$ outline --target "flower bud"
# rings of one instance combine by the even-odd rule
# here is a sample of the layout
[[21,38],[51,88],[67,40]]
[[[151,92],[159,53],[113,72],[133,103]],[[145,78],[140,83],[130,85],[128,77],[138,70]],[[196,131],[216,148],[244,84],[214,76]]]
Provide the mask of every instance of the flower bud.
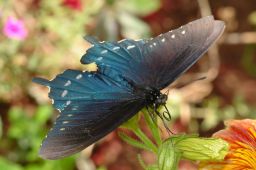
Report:
[[174,145],[171,140],[167,140],[160,146],[158,154],[158,166],[159,170],[176,170],[181,156],[180,152],[178,151]]
[[221,139],[213,138],[202,138],[194,136],[187,136],[181,135],[183,136],[174,136],[168,139],[169,143],[174,143],[175,147],[181,154],[182,158],[188,159],[191,160],[223,160],[228,151],[229,147],[228,143],[225,141]]

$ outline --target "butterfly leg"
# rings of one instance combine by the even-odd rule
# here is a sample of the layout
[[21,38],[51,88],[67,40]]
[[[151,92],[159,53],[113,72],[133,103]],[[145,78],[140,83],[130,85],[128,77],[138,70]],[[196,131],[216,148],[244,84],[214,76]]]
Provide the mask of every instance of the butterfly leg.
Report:
[[155,115],[154,112],[152,112],[150,111],[148,106],[146,106],[147,111],[149,114],[152,120],[157,127],[157,120]]
[[165,120],[170,121],[171,121],[171,115],[167,107],[165,106],[167,105],[164,105],[165,111],[162,112],[164,113],[162,113]]
[[156,109],[158,108],[154,103],[154,112],[159,116],[163,123],[163,124],[169,135],[173,134],[173,133],[169,128],[167,122],[165,121],[166,119],[162,116],[164,115],[160,115],[162,114]]

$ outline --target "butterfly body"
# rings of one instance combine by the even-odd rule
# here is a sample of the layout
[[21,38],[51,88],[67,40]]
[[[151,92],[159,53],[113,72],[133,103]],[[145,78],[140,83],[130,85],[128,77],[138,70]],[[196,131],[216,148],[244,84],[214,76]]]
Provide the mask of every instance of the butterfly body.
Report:
[[142,89],[145,100],[145,105],[148,106],[156,105],[158,106],[162,105],[166,103],[167,99],[168,96],[166,94],[162,94],[158,89],[151,87],[146,87]]
[[40,78],[32,79],[35,83],[50,87],[49,97],[53,100],[53,106],[60,111],[60,115],[44,140],[39,154],[44,158],[49,159],[58,159],[80,151],[95,142],[115,129],[123,123],[128,120],[143,108],[152,108],[159,115],[157,108],[166,103],[167,95],[160,92],[160,91],[174,81],[197,61],[218,38],[224,30],[224,22],[215,20],[211,15],[192,22],[176,29],[148,40],[125,40],[117,42],[100,42],[95,38],[88,36],[84,38],[93,45],[88,49],[81,59],[82,64],[96,63],[98,68],[97,72],[85,72],[77,70],[67,70],[57,76],[52,80],[48,80]]

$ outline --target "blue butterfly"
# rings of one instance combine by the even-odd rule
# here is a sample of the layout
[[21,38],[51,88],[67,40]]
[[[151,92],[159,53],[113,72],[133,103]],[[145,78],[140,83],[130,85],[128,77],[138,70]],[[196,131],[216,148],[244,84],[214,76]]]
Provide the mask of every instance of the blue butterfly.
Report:
[[97,72],[86,72],[75,70],[67,70],[57,76],[51,81],[40,78],[34,78],[33,81],[50,88],[49,97],[52,99],[54,107],[61,112],[54,125],[43,142],[41,147],[40,154],[43,158],[50,159],[57,159],[68,156],[82,150],[109,133],[126,121],[132,117],[144,107],[149,107],[157,109],[160,105],[164,105],[167,99],[167,95],[160,92],[160,90],[166,87],[176,79],[196,62],[219,37],[222,33],[225,26],[223,22],[215,20],[211,15],[189,23],[179,28],[160,35],[152,39],[135,41],[128,38],[118,42],[99,42],[94,38],[88,36],[84,38],[93,45],[81,58],[81,64],[96,63],[98,68]]

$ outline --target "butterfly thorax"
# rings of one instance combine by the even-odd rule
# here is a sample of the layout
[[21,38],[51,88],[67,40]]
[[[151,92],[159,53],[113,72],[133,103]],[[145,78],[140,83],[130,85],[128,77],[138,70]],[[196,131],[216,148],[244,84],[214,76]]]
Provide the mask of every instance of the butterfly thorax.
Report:
[[144,92],[146,100],[146,104],[149,105],[153,105],[155,104],[156,106],[165,105],[167,100],[167,96],[166,94],[162,94],[160,91],[160,90],[154,88],[148,87],[147,86],[144,90]]

